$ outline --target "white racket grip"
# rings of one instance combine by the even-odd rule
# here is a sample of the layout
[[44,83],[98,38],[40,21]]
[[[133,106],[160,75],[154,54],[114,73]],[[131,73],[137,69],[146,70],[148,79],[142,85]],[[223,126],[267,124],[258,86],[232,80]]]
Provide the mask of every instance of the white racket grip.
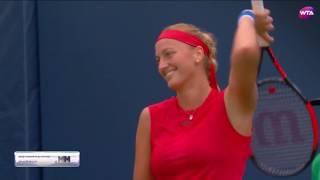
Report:
[[[251,4],[252,8],[255,12],[259,12],[264,10],[263,0],[251,0]],[[258,43],[260,47],[268,47],[270,44],[261,37],[258,34]]]

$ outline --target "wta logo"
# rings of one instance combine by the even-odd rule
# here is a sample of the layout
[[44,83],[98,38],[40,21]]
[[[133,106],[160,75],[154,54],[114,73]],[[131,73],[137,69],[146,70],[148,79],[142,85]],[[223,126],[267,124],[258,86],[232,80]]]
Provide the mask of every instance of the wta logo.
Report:
[[314,8],[310,6],[305,6],[307,7],[302,7],[304,8],[300,9],[299,14],[300,15],[298,15],[300,19],[305,20],[306,20],[312,17],[315,13],[315,12]]

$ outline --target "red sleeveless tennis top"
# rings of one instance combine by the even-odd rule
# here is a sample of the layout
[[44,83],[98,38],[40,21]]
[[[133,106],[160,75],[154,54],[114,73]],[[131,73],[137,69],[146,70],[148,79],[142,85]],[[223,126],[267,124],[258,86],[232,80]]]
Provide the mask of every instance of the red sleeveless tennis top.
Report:
[[230,123],[226,112],[224,100],[224,93],[212,89],[204,103],[193,112],[185,112],[178,104],[176,96],[156,104],[149,106],[151,121],[151,171],[156,180],[241,180],[244,174],[247,159],[251,154],[250,143],[251,137],[243,136],[236,132]]

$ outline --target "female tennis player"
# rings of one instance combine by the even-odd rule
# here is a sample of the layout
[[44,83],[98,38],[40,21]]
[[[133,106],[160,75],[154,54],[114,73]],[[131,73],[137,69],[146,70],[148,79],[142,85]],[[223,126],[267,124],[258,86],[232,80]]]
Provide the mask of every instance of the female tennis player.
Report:
[[217,69],[215,40],[211,34],[202,31],[194,25],[181,23],[169,26],[161,32],[155,44],[155,54],[159,72],[166,82],[169,88],[176,92],[176,96],[144,108],[140,115],[136,137],[136,147],[133,180],[241,180],[244,174],[246,161],[251,154],[250,146],[252,121],[257,101],[257,91],[256,80],[260,56],[260,48],[257,42],[257,34],[269,43],[274,40],[268,33],[274,29],[269,9],[258,13],[245,9],[240,14],[235,34],[231,56],[231,66],[228,86],[221,91],[216,83],[215,74]]

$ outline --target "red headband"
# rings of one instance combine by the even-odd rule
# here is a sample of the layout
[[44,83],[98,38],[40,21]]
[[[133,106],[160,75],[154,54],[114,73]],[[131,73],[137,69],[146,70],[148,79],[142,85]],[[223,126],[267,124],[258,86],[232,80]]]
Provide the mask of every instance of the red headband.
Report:
[[[187,44],[194,47],[198,46],[202,47],[203,50],[205,55],[210,58],[209,54],[210,52],[208,46],[200,39],[196,36],[186,32],[177,30],[165,30],[163,31],[162,31],[157,40],[158,41],[165,38],[170,39],[178,40],[179,41]],[[209,68],[210,68],[209,71],[210,75],[209,76],[210,86],[215,89],[219,90],[215,75],[215,69],[213,64],[211,64]]]
[[205,55],[209,57],[209,49],[207,45],[201,40],[197,37],[196,36],[186,32],[175,30],[166,30],[162,31],[157,40],[158,41],[165,38],[172,39],[174,39],[185,43],[189,45],[194,47],[199,46],[201,46],[203,50]]

